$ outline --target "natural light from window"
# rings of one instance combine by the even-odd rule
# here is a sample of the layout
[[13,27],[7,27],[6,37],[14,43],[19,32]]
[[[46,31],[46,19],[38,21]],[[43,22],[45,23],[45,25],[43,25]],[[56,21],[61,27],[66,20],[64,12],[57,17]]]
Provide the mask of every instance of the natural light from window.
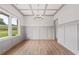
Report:
[[18,29],[17,31],[18,25],[18,21],[16,17],[13,17],[12,20],[12,36],[16,36],[18,33]]
[[0,38],[3,37],[9,36],[8,35],[8,16],[1,14],[0,15]]

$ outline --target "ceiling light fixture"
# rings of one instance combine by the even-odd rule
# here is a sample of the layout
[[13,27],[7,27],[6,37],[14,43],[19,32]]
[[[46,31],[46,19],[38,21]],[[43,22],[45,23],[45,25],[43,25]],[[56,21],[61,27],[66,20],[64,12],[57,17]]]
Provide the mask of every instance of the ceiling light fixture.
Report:
[[34,19],[43,19],[45,18],[41,15],[36,15],[35,14]]

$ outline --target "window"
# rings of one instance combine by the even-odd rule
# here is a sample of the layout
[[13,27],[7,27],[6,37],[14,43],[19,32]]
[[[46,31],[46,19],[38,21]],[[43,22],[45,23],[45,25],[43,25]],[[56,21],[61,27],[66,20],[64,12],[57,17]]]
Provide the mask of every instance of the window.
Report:
[[17,17],[13,17],[12,20],[12,36],[16,36],[18,33],[18,21]]
[[5,14],[0,14],[0,38],[3,37],[9,36],[8,35],[8,16],[4,15]]
[[12,17],[12,14],[11,16],[4,13],[0,12],[0,38],[8,36],[10,37],[18,35],[19,32],[20,34],[19,28],[20,30],[20,26],[18,26],[18,18],[16,17]]

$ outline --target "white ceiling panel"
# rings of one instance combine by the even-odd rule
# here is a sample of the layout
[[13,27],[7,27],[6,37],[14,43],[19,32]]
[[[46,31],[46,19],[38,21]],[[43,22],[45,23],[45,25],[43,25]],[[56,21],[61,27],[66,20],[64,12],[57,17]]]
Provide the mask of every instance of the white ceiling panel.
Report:
[[59,9],[61,5],[62,4],[49,4],[47,7],[47,9]]
[[43,4],[32,4],[32,8],[35,9],[45,9],[45,5]]
[[15,6],[19,9],[30,9],[29,4],[16,4]]
[[14,4],[15,7],[21,12],[25,15],[52,15],[63,5],[61,4],[46,4],[48,5],[44,4]]
[[31,11],[32,10],[21,10],[21,12],[25,15],[33,15]]
[[34,14],[39,15],[43,15],[44,11],[45,10],[33,10]]
[[52,15],[57,11],[52,11],[46,10],[45,16],[46,15]]

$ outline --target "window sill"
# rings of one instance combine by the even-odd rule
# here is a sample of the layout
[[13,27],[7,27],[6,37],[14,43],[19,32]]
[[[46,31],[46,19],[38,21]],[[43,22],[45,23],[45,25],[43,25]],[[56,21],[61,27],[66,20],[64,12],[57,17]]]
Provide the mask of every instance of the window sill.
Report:
[[17,34],[16,36],[11,36],[14,37],[21,36]]
[[1,36],[0,41],[6,40],[10,37],[8,36],[4,37],[2,37]]
[[0,41],[2,41],[15,38],[21,35],[15,35],[17,36],[13,36],[9,37],[10,36],[2,37],[1,36]]

